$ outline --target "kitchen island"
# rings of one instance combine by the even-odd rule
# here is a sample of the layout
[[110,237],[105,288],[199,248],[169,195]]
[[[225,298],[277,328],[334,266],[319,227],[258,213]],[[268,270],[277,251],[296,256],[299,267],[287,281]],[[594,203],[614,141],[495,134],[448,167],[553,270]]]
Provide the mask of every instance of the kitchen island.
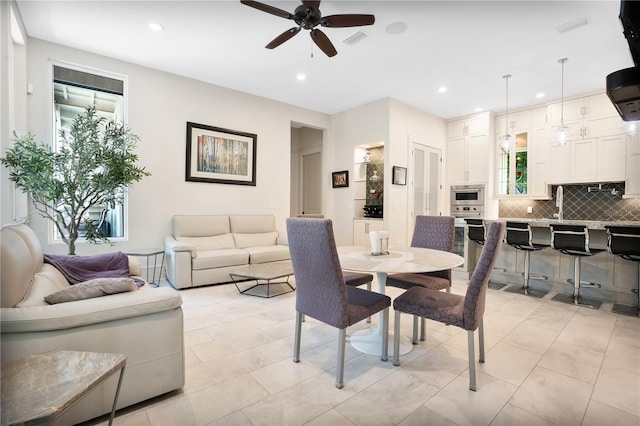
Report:
[[[637,289],[638,277],[638,267],[636,262],[625,260],[606,251],[607,241],[606,226],[633,226],[640,227],[640,221],[565,220],[533,218],[500,218],[492,220],[526,222],[531,224],[534,243],[546,245],[550,247],[531,253],[530,274],[530,286],[534,289],[546,290],[555,293],[571,294],[574,286],[566,281],[574,276],[574,257],[565,255],[551,248],[550,224],[585,225],[589,230],[589,246],[595,249],[606,250],[594,255],[582,259],[581,282],[588,282],[601,285],[600,287],[582,285],[581,292],[582,296],[600,299],[606,302],[633,305],[637,304],[637,296],[631,291]],[[503,244],[491,280],[514,285],[521,285],[524,262],[524,254],[507,244]],[[470,246],[476,249],[469,254],[472,262],[478,258],[481,248],[470,242]],[[610,310],[610,306],[601,309]]]

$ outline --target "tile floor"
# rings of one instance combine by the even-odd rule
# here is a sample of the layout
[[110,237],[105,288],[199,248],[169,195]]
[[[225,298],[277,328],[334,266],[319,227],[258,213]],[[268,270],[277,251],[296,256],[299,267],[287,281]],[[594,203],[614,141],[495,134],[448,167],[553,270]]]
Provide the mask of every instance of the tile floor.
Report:
[[[115,424],[122,425],[450,425],[640,425],[640,319],[611,314],[611,305],[606,303],[598,311],[552,302],[549,294],[541,300],[495,290],[488,290],[485,317],[486,363],[477,365],[478,392],[469,392],[466,332],[427,320],[427,339],[402,358],[400,367],[360,353],[347,344],[344,389],[334,388],[337,330],[309,318],[303,325],[301,362],[295,365],[291,360],[294,326],[295,293],[265,299],[239,294],[233,284],[183,290],[185,326],[186,383],[183,389],[118,412]],[[403,314],[401,334],[411,336],[411,318]],[[462,295],[466,287],[464,281],[454,281],[453,291]],[[390,287],[387,292],[394,298],[402,291]],[[369,326],[363,322],[349,331]],[[103,417],[94,423],[106,423]]]

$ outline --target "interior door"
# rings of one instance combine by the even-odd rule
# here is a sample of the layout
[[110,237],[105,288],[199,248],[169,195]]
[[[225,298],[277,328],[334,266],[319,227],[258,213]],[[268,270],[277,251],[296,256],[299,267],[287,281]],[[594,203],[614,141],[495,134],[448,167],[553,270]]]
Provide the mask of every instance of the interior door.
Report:
[[442,155],[440,150],[421,144],[413,142],[411,147],[410,182],[410,196],[408,238],[410,242],[413,234],[413,229],[415,222],[415,216],[420,215],[441,215],[442,210],[440,201],[442,188],[441,179],[441,175]]
[[302,201],[301,205],[303,214],[322,214],[321,191],[321,152],[314,152],[312,153],[302,154],[302,168],[301,173],[302,181],[300,186],[301,190],[300,197]]

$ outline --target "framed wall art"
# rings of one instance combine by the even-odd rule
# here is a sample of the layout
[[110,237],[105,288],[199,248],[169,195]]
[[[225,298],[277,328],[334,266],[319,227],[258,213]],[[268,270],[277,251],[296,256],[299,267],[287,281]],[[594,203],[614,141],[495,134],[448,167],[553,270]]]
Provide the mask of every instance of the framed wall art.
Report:
[[333,172],[332,173],[332,187],[335,188],[347,187],[349,186],[348,175],[348,170],[343,171]]
[[225,129],[191,122],[187,122],[186,161],[186,181],[245,185],[256,186],[256,171],[257,135],[249,133]]
[[406,185],[407,168],[403,167],[395,166],[393,166],[392,171],[392,184],[399,185]]

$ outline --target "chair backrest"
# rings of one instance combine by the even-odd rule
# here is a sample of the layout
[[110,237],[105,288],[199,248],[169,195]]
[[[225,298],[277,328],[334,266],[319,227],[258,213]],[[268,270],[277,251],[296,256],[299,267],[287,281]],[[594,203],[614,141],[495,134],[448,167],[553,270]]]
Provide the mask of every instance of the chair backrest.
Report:
[[485,242],[482,252],[469,282],[464,302],[463,321],[463,328],[467,330],[475,330],[478,326],[484,313],[485,307],[485,298],[489,280],[503,241],[505,230],[505,222],[492,222],[488,228]]
[[331,219],[286,218],[289,249],[293,266],[296,286],[296,311],[341,329],[349,325],[347,313],[348,299],[347,292],[336,248]]
[[479,244],[483,245],[485,241],[485,228],[483,219],[465,219],[467,224],[467,228],[468,238],[473,241]]
[[529,223],[508,221],[506,223],[506,243],[517,248],[522,247],[533,247],[532,240],[532,232]]
[[[455,218],[451,216],[430,216],[418,215],[416,221],[411,246],[452,252],[454,243],[455,223]],[[451,280],[451,270],[445,270],[429,273],[429,275],[441,277]]]
[[550,224],[551,236],[551,247],[563,253],[573,255],[590,254],[588,229],[583,225],[570,225]]
[[640,261],[640,227],[618,226],[606,226],[608,238],[608,251],[612,254],[617,255],[627,260]]

